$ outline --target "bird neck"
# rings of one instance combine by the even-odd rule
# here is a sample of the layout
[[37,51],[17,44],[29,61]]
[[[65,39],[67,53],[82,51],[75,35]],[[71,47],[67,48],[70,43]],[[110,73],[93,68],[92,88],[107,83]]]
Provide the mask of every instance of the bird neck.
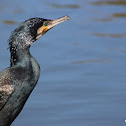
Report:
[[10,50],[11,54],[10,65],[11,67],[16,66],[20,66],[24,67],[28,65],[30,61],[31,56],[32,57],[29,51],[29,49],[19,49],[11,48]]

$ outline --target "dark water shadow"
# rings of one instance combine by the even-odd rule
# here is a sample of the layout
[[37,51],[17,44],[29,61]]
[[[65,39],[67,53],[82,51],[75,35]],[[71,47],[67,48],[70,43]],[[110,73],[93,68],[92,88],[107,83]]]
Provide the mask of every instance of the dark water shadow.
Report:
[[22,13],[26,12],[22,9],[18,9],[13,11],[15,13]]
[[126,36],[126,34],[116,34],[104,33],[92,33],[92,35],[99,37],[105,37],[118,38],[125,38]]
[[93,5],[117,5],[126,6],[126,1],[124,0],[112,0],[114,1],[110,0],[104,0],[102,1],[103,0],[99,1],[92,2]]
[[91,20],[96,21],[105,22],[109,22],[113,20],[114,18],[111,16],[107,16],[109,17],[101,18],[94,18]]
[[52,7],[57,8],[71,8],[76,9],[80,8],[80,6],[76,4],[63,4],[65,5],[57,4],[51,4]]
[[106,16],[108,17],[102,18],[94,18],[91,20],[98,22],[96,21],[105,22],[110,22],[116,18],[126,18],[126,13],[125,12],[123,13],[114,13],[110,15]]
[[126,18],[126,13],[125,12],[123,13],[116,13],[112,14],[112,17],[117,18]]
[[77,61],[73,61],[72,64],[78,64],[91,63],[113,63],[114,61],[113,60],[103,59],[90,59],[88,60],[83,60]]
[[14,25],[18,24],[18,22],[11,20],[6,20],[2,21],[3,24],[7,24]]

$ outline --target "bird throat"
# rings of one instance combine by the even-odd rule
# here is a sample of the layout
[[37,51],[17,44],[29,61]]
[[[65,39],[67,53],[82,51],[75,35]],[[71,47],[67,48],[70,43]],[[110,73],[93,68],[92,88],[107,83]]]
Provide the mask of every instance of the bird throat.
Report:
[[13,64],[14,66],[18,58],[17,54],[16,47],[10,47],[11,58],[10,59],[10,65],[12,68]]
[[26,57],[31,57],[31,55],[28,48],[27,50],[25,49],[17,49],[16,46],[12,46],[14,47],[10,47],[11,56],[10,61],[10,65],[11,67],[21,64],[19,65],[25,66],[25,61]]

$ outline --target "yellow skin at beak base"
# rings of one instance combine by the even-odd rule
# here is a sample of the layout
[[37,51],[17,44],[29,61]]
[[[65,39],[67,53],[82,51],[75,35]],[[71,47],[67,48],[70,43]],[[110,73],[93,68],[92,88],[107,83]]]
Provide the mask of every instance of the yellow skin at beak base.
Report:
[[[47,21],[48,25],[47,23],[47,26],[44,25],[40,27],[37,31],[37,35],[39,35],[35,38],[37,39],[43,35],[49,30],[55,26],[65,21],[70,20],[70,17],[69,16],[65,16],[54,20]],[[44,23],[43,22],[43,24],[44,24]]]

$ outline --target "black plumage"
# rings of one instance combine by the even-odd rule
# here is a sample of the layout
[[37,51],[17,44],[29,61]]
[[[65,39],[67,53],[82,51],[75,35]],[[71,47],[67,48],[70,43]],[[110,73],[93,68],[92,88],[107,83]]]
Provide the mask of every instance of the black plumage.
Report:
[[7,68],[1,72],[0,73],[0,126],[10,126],[11,124],[18,115],[22,109],[25,103],[38,81],[40,74],[40,67],[38,63],[35,59],[30,53],[30,46],[40,37],[53,27],[58,24],[65,21],[71,19],[67,16],[58,19],[52,20],[51,20],[40,18],[32,18],[21,23],[18,28],[15,29],[12,33],[9,39],[9,44],[11,56],[10,61],[10,67]]

